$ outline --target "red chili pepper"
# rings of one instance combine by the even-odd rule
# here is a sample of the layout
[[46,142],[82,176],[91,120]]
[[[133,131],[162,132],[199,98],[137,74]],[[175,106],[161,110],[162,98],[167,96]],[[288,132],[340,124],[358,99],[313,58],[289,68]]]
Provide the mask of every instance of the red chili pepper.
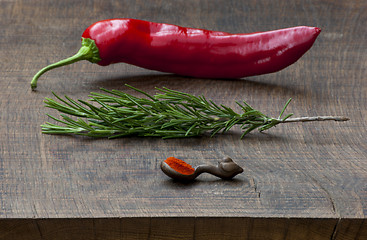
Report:
[[297,61],[300,57],[310,49],[320,32],[321,28],[301,26],[271,31],[246,34],[233,34],[222,32],[180,27],[175,25],[151,22],[133,19],[110,19],[97,22],[86,29],[82,36],[82,47],[77,54],[69,58],[48,66],[38,72],[34,77],[31,83],[32,89],[36,88],[38,78],[45,72],[51,69],[76,62],[82,60],[86,60],[104,66],[114,63],[122,62],[153,70],[200,78],[239,78],[275,72],[281,70]]

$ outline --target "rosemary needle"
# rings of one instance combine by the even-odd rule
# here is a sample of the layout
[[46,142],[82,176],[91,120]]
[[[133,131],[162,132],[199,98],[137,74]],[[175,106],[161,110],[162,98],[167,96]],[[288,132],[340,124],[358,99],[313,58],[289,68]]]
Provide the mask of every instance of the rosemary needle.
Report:
[[201,136],[208,132],[212,137],[220,132],[227,132],[235,125],[240,125],[243,132],[241,138],[256,129],[264,131],[281,123],[330,120],[339,121],[346,121],[350,119],[343,117],[323,116],[313,117],[291,118],[292,113],[282,117],[291,99],[289,99],[281,111],[278,118],[271,118],[255,109],[245,102],[241,103],[235,102],[242,108],[242,113],[237,113],[232,109],[226,106],[217,104],[203,96],[198,97],[190,94],[172,90],[167,88],[155,88],[160,92],[154,96],[126,84],[126,86],[144,95],[147,98],[141,98],[116,90],[101,89],[104,93],[91,93],[89,101],[80,100],[76,101],[66,96],[65,100],[54,93],[56,100],[47,97],[44,102],[46,107],[55,109],[61,113],[59,118],[46,114],[57,123],[56,124],[48,122],[42,125],[42,132],[48,134],[73,134],[94,137],[107,137],[111,138],[133,136],[171,138],[177,138]]

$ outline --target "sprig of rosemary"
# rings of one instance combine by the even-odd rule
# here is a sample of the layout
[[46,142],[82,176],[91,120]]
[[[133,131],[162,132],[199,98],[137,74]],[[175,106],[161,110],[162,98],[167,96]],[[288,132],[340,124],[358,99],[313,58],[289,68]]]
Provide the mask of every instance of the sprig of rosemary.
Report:
[[[281,123],[311,121],[322,121],[326,120],[345,121],[349,119],[342,117],[316,117],[290,118],[293,114],[283,115],[291,100],[288,100],[277,119],[269,117],[244,102],[236,102],[243,112],[237,113],[227,106],[218,105],[211,100],[207,100],[204,96],[197,96],[165,88],[156,88],[160,93],[153,96],[131,86],[125,85],[144,95],[144,99],[116,90],[100,89],[105,93],[91,93],[89,102],[81,100],[76,101],[66,96],[64,99],[53,93],[57,100],[50,98],[45,99],[45,106],[60,111],[60,119],[47,114],[51,119],[55,120],[58,124],[47,122],[41,126],[44,134],[74,134],[95,137],[106,137],[113,138],[129,136],[135,136],[171,138],[176,138],[200,136],[209,133],[213,136],[220,132],[226,132],[236,125],[240,125],[243,131],[241,138],[256,129],[263,131],[273,127]],[[97,108],[94,103],[100,104]],[[69,116],[77,117],[76,119]]]

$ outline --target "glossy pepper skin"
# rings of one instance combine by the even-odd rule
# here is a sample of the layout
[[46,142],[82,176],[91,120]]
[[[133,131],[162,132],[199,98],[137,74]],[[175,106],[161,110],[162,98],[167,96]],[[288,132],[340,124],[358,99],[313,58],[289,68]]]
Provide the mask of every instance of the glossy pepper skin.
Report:
[[84,57],[74,61],[87,60],[103,66],[122,62],[153,70],[187,76],[202,78],[239,78],[270,73],[281,70],[294,63],[311,48],[317,37],[321,32],[320,28],[303,26],[270,31],[245,34],[237,34],[199,29],[187,28],[169,24],[157,23],[134,19],[109,19],[94,23],[86,29],[82,35],[83,41],[88,40],[94,44],[94,52],[83,53]]

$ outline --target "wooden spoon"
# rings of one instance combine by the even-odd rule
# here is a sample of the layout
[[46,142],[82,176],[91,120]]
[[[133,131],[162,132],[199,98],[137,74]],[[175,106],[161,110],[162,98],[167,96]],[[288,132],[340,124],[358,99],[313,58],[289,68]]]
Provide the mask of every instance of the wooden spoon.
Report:
[[[174,168],[172,164],[170,165],[168,160],[161,162],[161,168],[164,173],[168,176],[176,180],[187,181],[193,180],[201,174],[205,172],[226,180],[231,179],[238,174],[243,173],[243,168],[236,164],[231,158],[228,157],[218,162],[217,166],[204,164],[197,166],[194,170],[192,174],[184,174],[178,171]],[[178,163],[182,163],[182,165],[192,169],[192,167],[182,160],[176,159],[176,161],[181,161]]]

